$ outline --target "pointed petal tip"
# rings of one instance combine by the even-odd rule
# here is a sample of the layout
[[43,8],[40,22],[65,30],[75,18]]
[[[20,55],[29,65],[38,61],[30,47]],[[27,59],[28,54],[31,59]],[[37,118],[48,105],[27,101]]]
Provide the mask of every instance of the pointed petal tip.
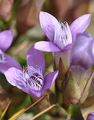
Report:
[[89,14],[85,14],[78,17],[77,19],[82,18],[87,19],[91,19],[91,17],[92,15],[88,13]]
[[90,17],[91,17],[91,14],[85,14],[85,16]]
[[53,84],[57,77],[59,72],[57,71],[59,70],[52,72],[48,74],[45,76],[45,80],[43,88],[44,92],[45,91],[49,89],[50,89],[50,88]]
[[60,26],[60,24],[56,18],[52,15],[50,13],[41,11],[39,15],[39,20],[41,28],[44,33],[50,41],[53,41],[54,37],[54,32],[56,31],[54,31],[57,27],[57,30]]
[[44,11],[40,11],[39,16],[40,17],[41,17],[45,15],[51,15],[49,13]]
[[91,20],[91,16],[93,15],[90,14],[86,14],[82,16],[85,17],[90,20]]
[[[79,17],[75,20],[74,20],[70,26],[71,31],[73,36],[76,36],[77,34],[85,32],[85,31],[89,25],[91,20],[91,14],[85,14]],[[74,38],[75,40],[75,37]]]
[[[46,22],[48,18],[49,20],[50,18],[50,22],[52,19],[55,23],[55,21],[58,22],[56,18],[51,14],[47,12],[44,11],[40,11],[39,15],[39,19],[43,21],[42,19],[44,19]],[[48,20],[48,22],[49,22],[49,21]]]
[[13,31],[10,29],[9,29],[5,31],[12,33],[13,35]]
[[9,30],[10,34],[13,35],[13,31],[11,30]]
[[9,29],[7,30],[1,31],[4,32],[13,37],[13,31]]
[[56,72],[56,77],[59,73],[59,71],[58,70],[54,71]]
[[3,49],[1,50],[6,51],[11,45],[13,41],[13,31],[11,30],[3,30],[5,31],[1,31],[0,34],[0,49]]
[[48,12],[41,11],[39,14],[39,19],[40,21],[44,18],[47,13]]
[[11,36],[12,41],[13,39],[14,34],[12,30],[7,30],[7,32],[9,35],[10,36]]
[[43,25],[47,26],[49,22],[49,19],[51,23],[51,20],[56,19],[54,16],[47,12],[41,11],[39,14],[39,19],[41,27],[45,26]]
[[43,14],[47,12],[41,11],[40,10],[39,16],[43,15]]
[[59,73],[59,71],[57,70],[53,72],[55,72],[55,77],[56,79]]
[[58,76],[59,72],[58,70],[55,70],[54,73],[56,77]]

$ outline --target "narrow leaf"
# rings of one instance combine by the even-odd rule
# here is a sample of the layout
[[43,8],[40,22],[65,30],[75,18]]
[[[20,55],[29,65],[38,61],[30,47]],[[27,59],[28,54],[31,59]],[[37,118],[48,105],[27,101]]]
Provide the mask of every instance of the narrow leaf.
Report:
[[0,119],[2,120],[6,113],[11,103],[10,99],[6,107],[1,115],[1,118]]
[[35,102],[28,107],[27,108],[23,108],[16,113],[10,118],[8,119],[11,120],[15,120],[16,119],[25,112],[33,107],[39,103],[46,97],[47,97],[47,94],[45,95]]
[[34,120],[35,120],[42,115],[50,110],[56,106],[58,105],[54,104],[52,105],[46,109],[36,115],[31,119]]

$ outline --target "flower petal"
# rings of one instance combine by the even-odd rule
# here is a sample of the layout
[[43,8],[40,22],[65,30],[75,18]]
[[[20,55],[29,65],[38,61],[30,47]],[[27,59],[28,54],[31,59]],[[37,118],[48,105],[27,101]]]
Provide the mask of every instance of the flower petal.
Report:
[[42,93],[41,91],[35,91],[30,88],[31,87],[27,85],[25,80],[24,79],[23,72],[20,70],[16,68],[12,67],[10,68],[5,72],[4,73],[5,76],[7,80],[11,85],[15,86],[23,91],[28,94],[38,97],[40,97]]
[[72,49],[71,56],[71,64],[74,65],[80,65],[86,68],[90,67],[94,62],[93,62],[91,50],[92,48],[92,44],[93,38],[87,34],[85,33],[86,34],[82,33],[84,34],[79,34],[77,37],[77,39],[74,44]]
[[25,91],[25,85],[26,87],[24,80],[23,79],[23,75],[22,71],[16,68],[12,67],[10,68],[5,72],[4,73],[5,76],[7,80],[11,85],[15,86],[20,89]]
[[42,91],[35,91],[31,89],[30,91],[30,88],[28,93],[32,96],[39,97],[43,96],[42,95]]
[[56,18],[50,14],[46,12],[40,12],[39,18],[41,27],[43,31],[48,38],[49,40],[53,41],[54,39],[54,30],[56,26],[56,28],[60,27],[60,25]]
[[6,71],[11,67],[15,67],[19,69],[22,69],[20,65],[17,60],[12,57],[8,55],[5,55],[6,59],[7,60],[3,63],[0,63],[0,72],[4,73]]
[[44,72],[45,68],[45,62],[42,52],[38,50],[34,49],[34,47],[31,47],[28,52],[27,55],[27,63],[29,66],[33,66],[34,68],[38,67],[42,69],[42,72]]
[[83,15],[75,20],[70,26],[71,31],[74,38],[78,33],[82,33],[85,32],[85,31],[87,28],[90,22],[91,18],[91,14],[86,14],[84,15]]
[[45,76],[44,84],[43,89],[44,91],[49,89],[55,80],[58,75],[58,71],[53,71],[55,72],[52,72]]
[[0,49],[4,51],[6,51],[10,46],[13,40],[13,32],[10,30],[6,30],[2,32],[0,32]]
[[53,52],[59,52],[60,50],[56,45],[51,42],[44,41],[40,41],[40,42],[35,43],[34,48],[42,51]]
[[7,61],[8,61],[7,64],[8,65],[12,67],[15,67],[19,69],[22,69],[21,66],[16,59],[8,55],[6,55]]
[[87,120],[94,120],[94,112],[91,113],[90,112],[87,118]]

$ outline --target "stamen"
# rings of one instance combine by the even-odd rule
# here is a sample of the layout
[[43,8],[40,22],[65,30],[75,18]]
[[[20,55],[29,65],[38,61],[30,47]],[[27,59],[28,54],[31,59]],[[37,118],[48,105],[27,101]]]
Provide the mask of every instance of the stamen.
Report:
[[35,68],[31,66],[29,66],[23,71],[24,73],[24,77],[26,81],[26,85],[27,83],[32,89],[37,90],[41,90],[41,89],[43,85],[43,76],[41,71],[42,70],[38,68],[38,69]]
[[67,46],[72,43],[72,37],[71,32],[69,26],[67,22],[62,23],[60,25],[62,26],[60,28],[55,30],[55,37],[54,40],[55,38],[54,42],[59,48],[63,49]]
[[64,42],[65,46],[66,46],[71,43],[72,43],[72,37],[70,29],[68,23],[66,21],[63,23],[61,23],[61,27],[63,31],[65,36],[64,37]]

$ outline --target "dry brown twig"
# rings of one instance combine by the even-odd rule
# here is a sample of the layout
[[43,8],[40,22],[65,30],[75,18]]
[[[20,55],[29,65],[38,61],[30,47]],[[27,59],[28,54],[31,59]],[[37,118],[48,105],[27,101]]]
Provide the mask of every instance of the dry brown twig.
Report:
[[38,100],[29,106],[30,107],[24,108],[20,110],[16,113],[10,118],[8,119],[11,120],[15,120],[16,119],[25,112],[33,107],[39,103],[46,97],[47,97],[48,94],[47,94],[43,96]]

